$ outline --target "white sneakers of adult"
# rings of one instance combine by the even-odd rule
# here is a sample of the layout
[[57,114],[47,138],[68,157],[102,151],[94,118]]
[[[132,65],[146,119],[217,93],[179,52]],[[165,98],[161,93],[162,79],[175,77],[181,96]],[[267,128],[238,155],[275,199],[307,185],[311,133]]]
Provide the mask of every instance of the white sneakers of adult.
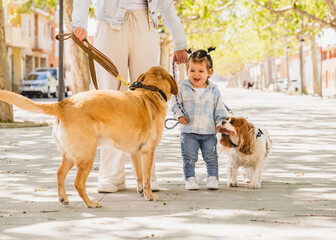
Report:
[[199,185],[198,185],[196,177],[189,177],[185,182],[185,188],[188,190],[199,190]]
[[215,176],[211,176],[207,178],[207,189],[213,190],[217,190],[218,188],[218,180]]
[[107,182],[100,182],[102,183],[98,183],[98,192],[101,193],[114,193],[119,191],[122,190],[126,189],[126,185],[127,184],[123,183],[117,185]]

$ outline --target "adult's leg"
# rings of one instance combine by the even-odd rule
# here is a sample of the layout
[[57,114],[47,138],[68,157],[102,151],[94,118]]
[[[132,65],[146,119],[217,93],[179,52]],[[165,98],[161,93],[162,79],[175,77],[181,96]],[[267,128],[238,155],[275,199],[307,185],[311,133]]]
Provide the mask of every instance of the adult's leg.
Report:
[[[150,23],[148,17],[147,8],[142,10],[133,10],[128,12],[126,17],[128,21],[128,27],[130,35],[128,42],[130,51],[129,60],[129,68],[130,78],[131,82],[135,82],[140,75],[148,70],[151,66],[158,66],[158,36],[157,29],[154,28],[153,23]],[[157,184],[155,170],[155,157],[152,165],[151,176],[151,183],[153,191],[159,191],[159,185]]]
[[[99,21],[97,25],[94,45],[95,44],[96,48],[110,58],[117,68],[120,74],[124,79],[128,79],[128,47],[125,43],[125,39],[127,39],[127,33],[124,29],[118,30],[114,29],[107,23]],[[98,183],[98,192],[115,192],[125,188],[125,171],[124,167],[126,158],[126,153],[112,147],[106,146],[101,147],[101,154]],[[109,73],[102,67],[99,64],[95,63],[97,78],[98,88],[103,89],[118,90],[119,82]],[[121,86],[120,91],[128,90],[122,83]]]

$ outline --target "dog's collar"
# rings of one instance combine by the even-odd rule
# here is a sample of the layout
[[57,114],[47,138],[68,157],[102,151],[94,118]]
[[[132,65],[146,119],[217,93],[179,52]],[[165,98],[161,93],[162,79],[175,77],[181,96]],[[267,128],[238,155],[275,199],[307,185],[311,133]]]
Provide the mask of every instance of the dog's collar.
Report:
[[[256,138],[261,137],[262,133],[263,134],[262,130],[258,128],[258,134],[257,132]],[[230,137],[229,140],[230,142],[234,148],[238,147],[238,145],[237,145],[231,141]]]
[[236,148],[239,146],[237,145],[231,141],[230,137],[229,140],[233,147]]
[[131,84],[129,88],[130,90],[134,90],[138,88],[142,88],[147,89],[152,91],[156,91],[160,93],[164,100],[167,102],[167,98],[165,93],[160,89],[154,86],[148,85],[144,85],[140,82],[135,82]]

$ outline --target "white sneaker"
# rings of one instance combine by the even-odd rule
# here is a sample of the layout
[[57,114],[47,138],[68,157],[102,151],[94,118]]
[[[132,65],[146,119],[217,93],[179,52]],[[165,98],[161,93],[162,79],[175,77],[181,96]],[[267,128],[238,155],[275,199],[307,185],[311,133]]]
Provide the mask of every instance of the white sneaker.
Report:
[[196,177],[190,177],[186,180],[185,184],[185,188],[188,190],[199,190],[199,185],[198,185]]
[[103,183],[98,183],[98,193],[113,193],[122,190],[126,189],[126,185],[127,184],[123,183],[117,185],[107,182],[101,182]]
[[207,178],[207,189],[213,190],[217,190],[218,188],[218,180],[215,176],[211,176]]
[[156,192],[160,191],[160,187],[156,180],[155,181],[151,181],[151,188],[152,192]]

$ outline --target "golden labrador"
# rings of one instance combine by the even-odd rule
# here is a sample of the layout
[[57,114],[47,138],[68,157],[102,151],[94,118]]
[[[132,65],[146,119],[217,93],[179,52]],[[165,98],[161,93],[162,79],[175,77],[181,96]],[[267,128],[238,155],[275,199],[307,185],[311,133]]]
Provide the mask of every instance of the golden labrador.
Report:
[[58,190],[58,197],[60,202],[65,205],[69,204],[64,185],[64,181],[70,169],[75,165],[78,169],[75,181],[75,186],[80,196],[89,208],[101,207],[100,203],[89,200],[86,191],[86,181],[93,165],[97,146],[109,144],[125,152],[129,152],[131,157],[137,181],[137,191],[144,194],[145,198],[149,200],[157,200],[157,196],[152,193],[150,183],[150,174],[154,156],[154,151],[162,136],[167,109],[166,101],[170,99],[172,94],[176,95],[178,90],[175,80],[162,67],[153,67],[139,77],[133,91],[123,92],[108,90],[89,91],[80,93],[57,103],[40,103],[34,102],[16,93],[0,90],[0,100],[13,104],[25,110],[37,113],[43,113],[56,116],[52,135],[63,157],[63,161],[57,172]]

